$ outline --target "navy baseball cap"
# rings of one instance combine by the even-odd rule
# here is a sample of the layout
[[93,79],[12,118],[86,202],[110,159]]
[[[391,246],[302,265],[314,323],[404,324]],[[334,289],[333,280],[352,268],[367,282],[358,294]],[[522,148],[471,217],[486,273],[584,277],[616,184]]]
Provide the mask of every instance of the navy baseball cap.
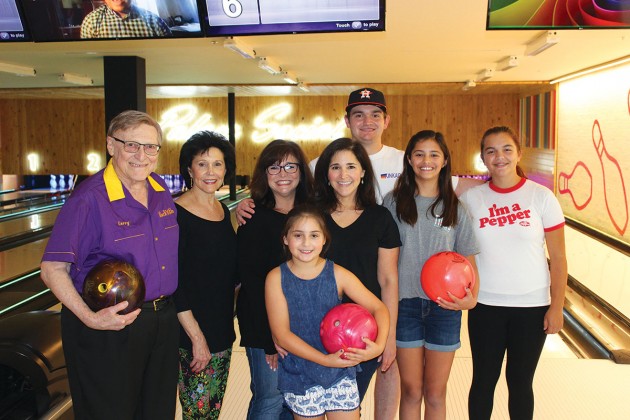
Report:
[[361,105],[373,105],[378,107],[385,112],[387,112],[384,94],[376,89],[368,88],[367,87],[351,92],[348,99],[348,103],[346,109],[346,113],[350,111],[354,106]]

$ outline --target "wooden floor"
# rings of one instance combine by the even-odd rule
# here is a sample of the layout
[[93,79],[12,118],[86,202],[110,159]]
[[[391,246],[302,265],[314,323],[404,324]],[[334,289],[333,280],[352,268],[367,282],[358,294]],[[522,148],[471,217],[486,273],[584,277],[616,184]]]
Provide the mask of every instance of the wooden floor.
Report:
[[[593,360],[577,359],[556,334],[548,338],[536,375],[534,384],[536,398],[535,419],[572,420],[630,420],[630,412],[628,404],[630,397],[630,365],[619,365],[607,360]],[[233,352],[232,364],[220,420],[239,420],[245,418],[250,395],[249,386],[249,369],[244,349],[236,345]],[[464,327],[462,333],[462,348],[457,351],[449,380],[447,400],[447,419],[467,419],[467,395],[472,375],[472,365],[467,334]],[[492,420],[508,420],[506,383],[502,376],[497,388]],[[373,382],[362,406],[362,419],[373,420]]]

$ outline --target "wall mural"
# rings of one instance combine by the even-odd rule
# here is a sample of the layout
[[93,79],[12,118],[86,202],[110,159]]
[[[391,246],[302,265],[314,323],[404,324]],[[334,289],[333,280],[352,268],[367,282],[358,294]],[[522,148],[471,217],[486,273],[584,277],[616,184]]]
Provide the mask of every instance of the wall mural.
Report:
[[557,180],[557,195],[566,215],[578,221],[630,245],[628,189],[630,185],[630,156],[628,152],[630,143],[630,64],[561,83],[559,90]]

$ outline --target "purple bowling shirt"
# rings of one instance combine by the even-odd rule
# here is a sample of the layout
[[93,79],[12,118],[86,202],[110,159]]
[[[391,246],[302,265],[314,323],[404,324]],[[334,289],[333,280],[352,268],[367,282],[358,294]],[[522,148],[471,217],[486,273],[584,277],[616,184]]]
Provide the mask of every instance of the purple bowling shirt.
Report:
[[174,203],[164,181],[153,172],[148,179],[148,209],[134,199],[119,179],[110,161],[107,167],[79,184],[59,213],[43,256],[42,261],[66,262],[71,264],[70,275],[77,291],[81,294],[85,277],[93,266],[104,259],[122,259],[134,265],[144,276],[146,287],[146,301],[173,294],[177,287],[178,269],[178,249],[179,231]]

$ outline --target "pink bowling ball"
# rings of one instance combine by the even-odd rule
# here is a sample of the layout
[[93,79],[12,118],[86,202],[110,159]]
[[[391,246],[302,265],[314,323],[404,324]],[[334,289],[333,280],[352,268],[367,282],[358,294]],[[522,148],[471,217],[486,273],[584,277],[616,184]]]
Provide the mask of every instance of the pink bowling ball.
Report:
[[[344,303],[336,306],[329,311],[323,318],[320,324],[320,335],[322,343],[328,353],[334,353],[341,349],[346,350],[350,348],[366,349],[366,345],[362,340],[363,336],[373,341],[377,338],[378,327],[375,320],[371,313],[361,306],[353,303]],[[346,358],[342,354],[341,358]]]

